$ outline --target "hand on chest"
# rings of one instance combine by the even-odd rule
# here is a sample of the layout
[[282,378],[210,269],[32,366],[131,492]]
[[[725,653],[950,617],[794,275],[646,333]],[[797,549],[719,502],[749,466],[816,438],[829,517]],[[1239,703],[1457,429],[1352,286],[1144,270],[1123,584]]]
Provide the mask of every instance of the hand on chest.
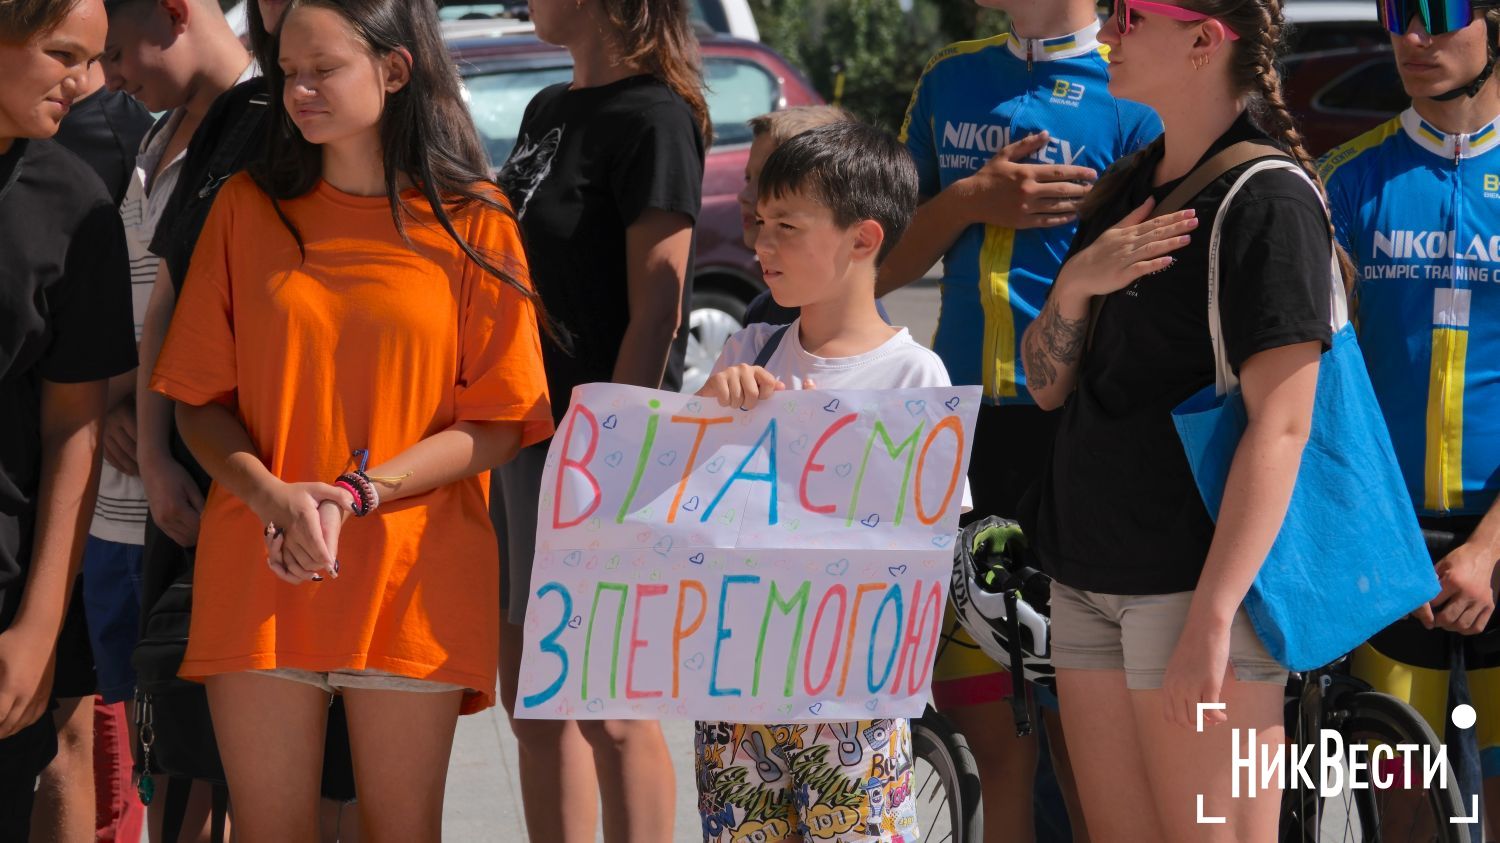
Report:
[[1054,88],[1061,96],[1052,96],[1042,92],[1011,99],[991,109],[978,108],[942,115],[934,121],[933,129],[942,168],[962,176],[978,170],[1005,147],[1038,132],[1046,131],[1049,136],[1047,144],[1026,159],[1025,163],[1096,166],[1104,162],[1095,162],[1085,156],[1092,151],[1090,145],[1068,121],[1077,121],[1077,113],[1066,106],[1053,105],[1050,100],[1068,102],[1070,97],[1084,90],[1083,86],[1058,78]]

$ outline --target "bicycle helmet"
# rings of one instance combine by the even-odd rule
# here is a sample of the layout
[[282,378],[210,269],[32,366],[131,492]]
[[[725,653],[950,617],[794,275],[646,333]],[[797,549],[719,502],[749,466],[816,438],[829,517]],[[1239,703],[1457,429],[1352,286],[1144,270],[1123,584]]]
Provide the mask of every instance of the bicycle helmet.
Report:
[[1050,619],[1046,613],[1051,580],[1044,574],[1021,563],[1020,558],[1027,543],[1018,523],[991,515],[962,528],[956,545],[950,597],[958,622],[986,655],[1016,674],[1015,663],[1019,659],[1025,679],[1051,688],[1055,683],[1054,670],[1050,660]]

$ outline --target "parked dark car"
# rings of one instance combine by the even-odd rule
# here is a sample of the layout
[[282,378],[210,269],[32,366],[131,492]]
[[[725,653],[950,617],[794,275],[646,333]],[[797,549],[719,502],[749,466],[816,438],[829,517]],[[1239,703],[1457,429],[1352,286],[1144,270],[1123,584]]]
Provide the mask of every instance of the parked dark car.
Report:
[[1369,0],[1289,0],[1284,7],[1287,20],[1292,24],[1283,65],[1285,97],[1312,153],[1317,156],[1393,117],[1409,105],[1393,57],[1389,33],[1377,22],[1375,5]]
[[[700,38],[708,102],[715,138],[706,160],[702,212],[697,225],[697,246],[690,319],[691,331],[683,389],[694,390],[702,383],[727,338],[740,328],[746,306],[765,286],[753,253],[744,246],[736,196],[743,185],[751,134],[745,121],[760,114],[791,106],[820,103],[820,98],[801,74],[772,50],[756,42],[706,33]],[[567,51],[540,41],[530,33],[528,24],[495,20],[445,23],[445,35],[464,82],[470,107],[494,163],[504,162],[514,145],[523,111],[535,93],[546,86],[571,79],[571,60]]]

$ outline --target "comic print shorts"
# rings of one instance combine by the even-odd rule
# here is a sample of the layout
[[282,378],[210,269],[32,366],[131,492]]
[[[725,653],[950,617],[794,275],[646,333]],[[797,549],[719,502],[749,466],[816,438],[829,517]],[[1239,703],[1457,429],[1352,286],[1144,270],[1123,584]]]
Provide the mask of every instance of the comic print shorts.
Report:
[[696,723],[695,769],[699,811],[704,839],[718,843],[759,843],[778,841],[796,831],[806,840],[827,843],[909,843],[918,839],[915,799],[911,790],[912,757],[910,725],[906,719],[882,719],[869,721],[754,725],[714,721]]

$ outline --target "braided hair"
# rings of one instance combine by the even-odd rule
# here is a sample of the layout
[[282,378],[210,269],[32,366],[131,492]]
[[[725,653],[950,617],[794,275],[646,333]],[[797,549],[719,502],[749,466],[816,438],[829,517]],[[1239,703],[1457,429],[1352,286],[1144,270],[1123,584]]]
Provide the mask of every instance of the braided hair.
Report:
[[[1219,15],[1209,9],[1196,9],[1218,17],[1242,36],[1240,42],[1231,46],[1231,77],[1250,97],[1252,114],[1260,127],[1280,143],[1309,176],[1327,203],[1326,188],[1318,173],[1315,159],[1307,150],[1302,136],[1283,96],[1281,79],[1276,60],[1283,45],[1284,23],[1281,0],[1212,0],[1184,4],[1190,7],[1223,5],[1235,7],[1238,14]],[[1352,286],[1355,275],[1354,263],[1335,239],[1335,250],[1346,291]],[[1330,216],[1329,227],[1331,238],[1334,234]]]

